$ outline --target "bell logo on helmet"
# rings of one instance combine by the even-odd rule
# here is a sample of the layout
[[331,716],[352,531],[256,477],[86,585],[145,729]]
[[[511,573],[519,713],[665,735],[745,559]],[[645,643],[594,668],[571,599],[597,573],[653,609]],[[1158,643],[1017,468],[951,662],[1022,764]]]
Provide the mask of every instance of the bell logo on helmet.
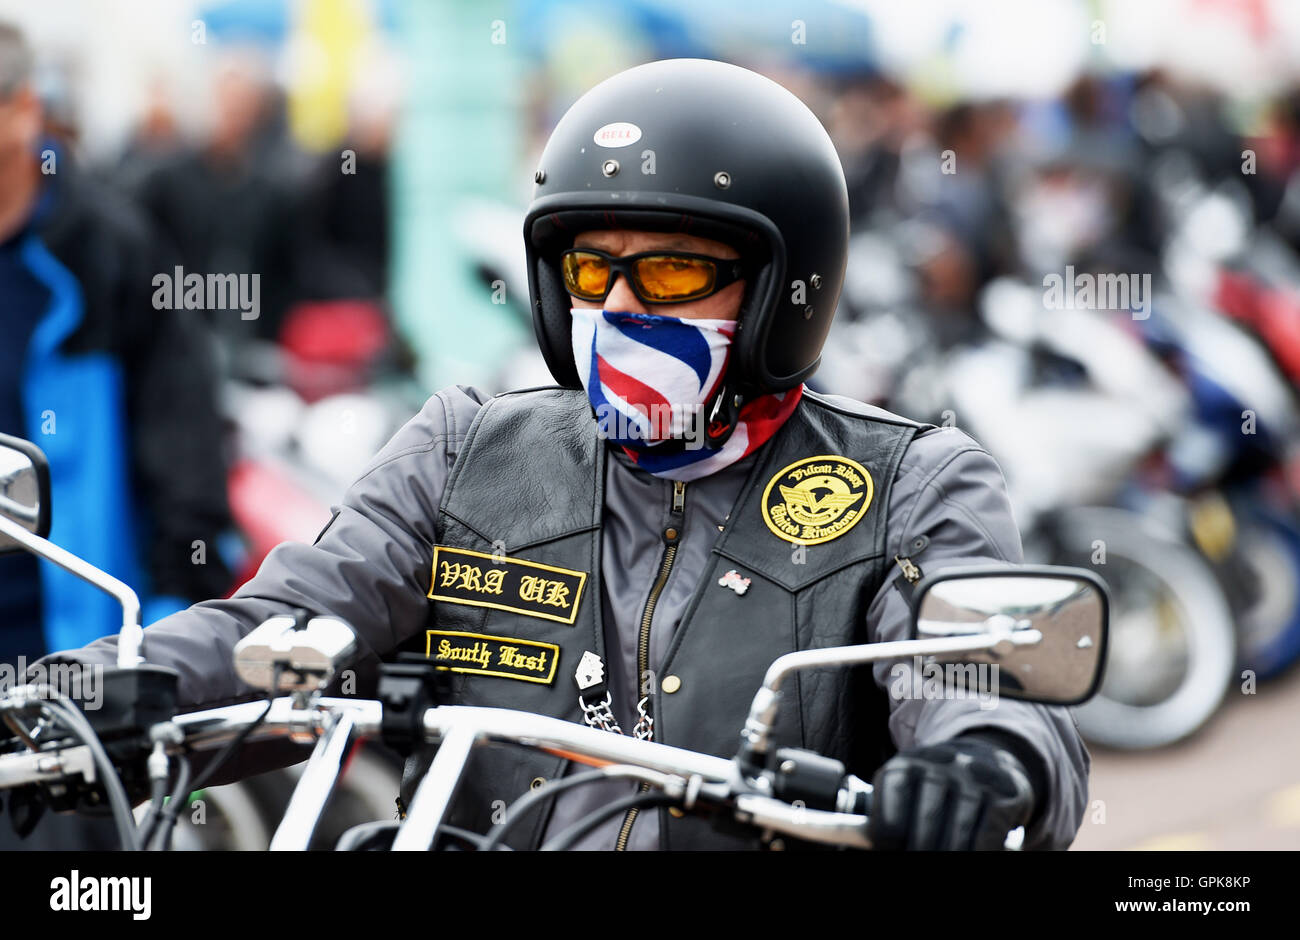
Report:
[[642,131],[637,125],[626,122],[613,122],[600,127],[593,136],[594,142],[601,147],[616,148],[627,146],[637,142],[641,137]]

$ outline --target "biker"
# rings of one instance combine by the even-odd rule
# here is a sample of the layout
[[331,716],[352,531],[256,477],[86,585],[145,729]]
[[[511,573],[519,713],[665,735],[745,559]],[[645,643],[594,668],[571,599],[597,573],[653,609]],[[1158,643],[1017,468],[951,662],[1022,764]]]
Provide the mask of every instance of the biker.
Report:
[[[384,448],[350,489],[313,545],[284,543],[233,598],[200,603],[145,630],[147,661],[177,668],[184,707],[212,707],[256,695],[232,671],[232,647],[262,620],[298,607],[342,618],[356,629],[362,655],[357,673],[337,679],[333,690],[363,694],[380,659],[415,650],[448,670],[447,703],[518,708],[729,758],[736,753],[749,703],[772,659],[793,650],[908,638],[914,569],[1023,559],[1002,476],[993,459],[961,430],[922,425],[854,401],[808,390],[841,289],[848,238],[847,198],[841,163],[817,118],[788,90],[748,70],[712,60],[659,61],[621,72],[583,95],[561,119],[541,158],[524,235],[536,334],[557,386],[488,396],[470,387],[443,388]],[[777,740],[835,757],[877,785],[871,835],[885,848],[991,848],[1022,823],[1027,847],[1062,848],[1071,843],[1084,811],[1089,758],[1066,709],[1005,700],[988,709],[973,698],[912,697],[895,667],[802,673],[777,726]],[[476,750],[446,822],[482,833],[502,804],[571,768],[563,756],[493,748]],[[632,811],[589,833],[582,848],[738,848],[757,844],[674,810]],[[616,781],[569,790],[505,841],[530,848],[635,786]],[[227,780],[303,757],[255,755],[251,747]],[[66,657],[111,663],[117,640],[107,637]],[[429,754],[410,760],[402,794],[408,797]]]

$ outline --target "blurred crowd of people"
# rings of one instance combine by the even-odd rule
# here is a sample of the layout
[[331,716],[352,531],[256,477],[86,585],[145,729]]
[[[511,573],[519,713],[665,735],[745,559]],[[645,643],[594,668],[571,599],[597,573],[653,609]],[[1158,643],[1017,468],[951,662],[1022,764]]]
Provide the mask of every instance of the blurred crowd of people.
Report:
[[[286,128],[285,101],[262,51],[234,48],[215,55],[201,135],[183,133],[175,95],[159,84],[121,156],[111,161],[83,161],[73,110],[44,94],[35,81],[39,56],[18,27],[0,23],[0,290],[6,335],[0,367],[0,431],[35,441],[47,452],[53,472],[55,541],[141,589],[147,622],[188,604],[230,592],[237,560],[225,471],[232,460],[220,383],[259,358],[238,351],[281,340],[289,321],[343,306],[344,320],[385,331],[389,241],[388,156],[394,109],[357,100],[348,138],[326,155],[309,154],[292,142]],[[87,642],[112,625],[111,601],[23,553],[0,558],[0,661],[11,662]],[[256,319],[206,307],[157,312],[156,277],[175,273],[259,275],[261,297]]]
[[851,262],[842,320],[852,320],[879,304],[895,302],[904,288],[942,345],[960,342],[979,332],[978,299],[983,288],[999,277],[1016,276],[1035,282],[1070,265],[1077,271],[1152,273],[1159,289],[1169,285],[1165,252],[1180,209],[1180,188],[1195,183],[1230,198],[1247,229],[1270,231],[1294,251],[1300,250],[1300,87],[1294,87],[1248,113],[1224,94],[1156,70],[1138,74],[1085,74],[1057,99],[964,101],[930,107],[885,75],[871,75],[845,82],[827,94],[823,112],[848,174],[854,233],[883,232],[898,250],[907,284],[900,287],[897,278],[870,279]]
[[215,65],[206,133],[197,141],[187,141],[180,132],[172,97],[157,89],[139,126],[115,166],[100,168],[105,181],[121,189],[146,212],[155,226],[164,254],[162,271],[171,262],[199,272],[259,272],[268,291],[254,333],[265,338],[276,338],[287,310],[297,302],[346,298],[383,299],[386,291],[388,233],[387,164],[393,114],[354,107],[351,135],[335,150],[321,156],[309,155],[295,145],[287,132],[284,96],[275,83],[264,54],[232,50]]

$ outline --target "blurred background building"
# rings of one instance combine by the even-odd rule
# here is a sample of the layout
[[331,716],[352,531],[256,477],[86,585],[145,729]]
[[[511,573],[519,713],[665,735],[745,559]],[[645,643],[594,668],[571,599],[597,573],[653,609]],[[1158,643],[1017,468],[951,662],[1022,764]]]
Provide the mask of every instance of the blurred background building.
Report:
[[755,0],[734,4],[657,0],[142,0],[0,1],[0,20],[22,27],[35,50],[47,130],[98,183],[142,211],[156,234],[159,271],[258,275],[258,316],[205,308],[206,337],[218,359],[227,491],[235,533],[220,549],[238,584],[279,540],[312,538],[352,475],[433,389],[460,382],[495,390],[550,381],[532,340],[520,231],[537,154],[571,101],[600,80],[636,63],[679,55],[718,58],[759,70],[793,90],[819,115],[837,145],[849,183],[854,236],[842,305],[815,386],[971,432],[1006,470],[1030,558],[1094,567],[1114,590],[1114,632],[1105,691],[1077,715],[1095,751],[1094,800],[1079,847],[1300,847],[1300,677],[1300,398],[1300,5],[1282,0],[909,0]]

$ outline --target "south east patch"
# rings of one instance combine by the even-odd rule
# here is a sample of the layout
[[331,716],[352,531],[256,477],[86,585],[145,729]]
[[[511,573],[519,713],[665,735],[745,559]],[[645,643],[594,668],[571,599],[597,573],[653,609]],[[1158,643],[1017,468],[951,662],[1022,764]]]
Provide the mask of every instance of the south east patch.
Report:
[[434,661],[437,668],[456,672],[508,678],[551,685],[556,673],[560,651],[558,645],[523,639],[455,631],[427,630],[426,635],[426,657]]

